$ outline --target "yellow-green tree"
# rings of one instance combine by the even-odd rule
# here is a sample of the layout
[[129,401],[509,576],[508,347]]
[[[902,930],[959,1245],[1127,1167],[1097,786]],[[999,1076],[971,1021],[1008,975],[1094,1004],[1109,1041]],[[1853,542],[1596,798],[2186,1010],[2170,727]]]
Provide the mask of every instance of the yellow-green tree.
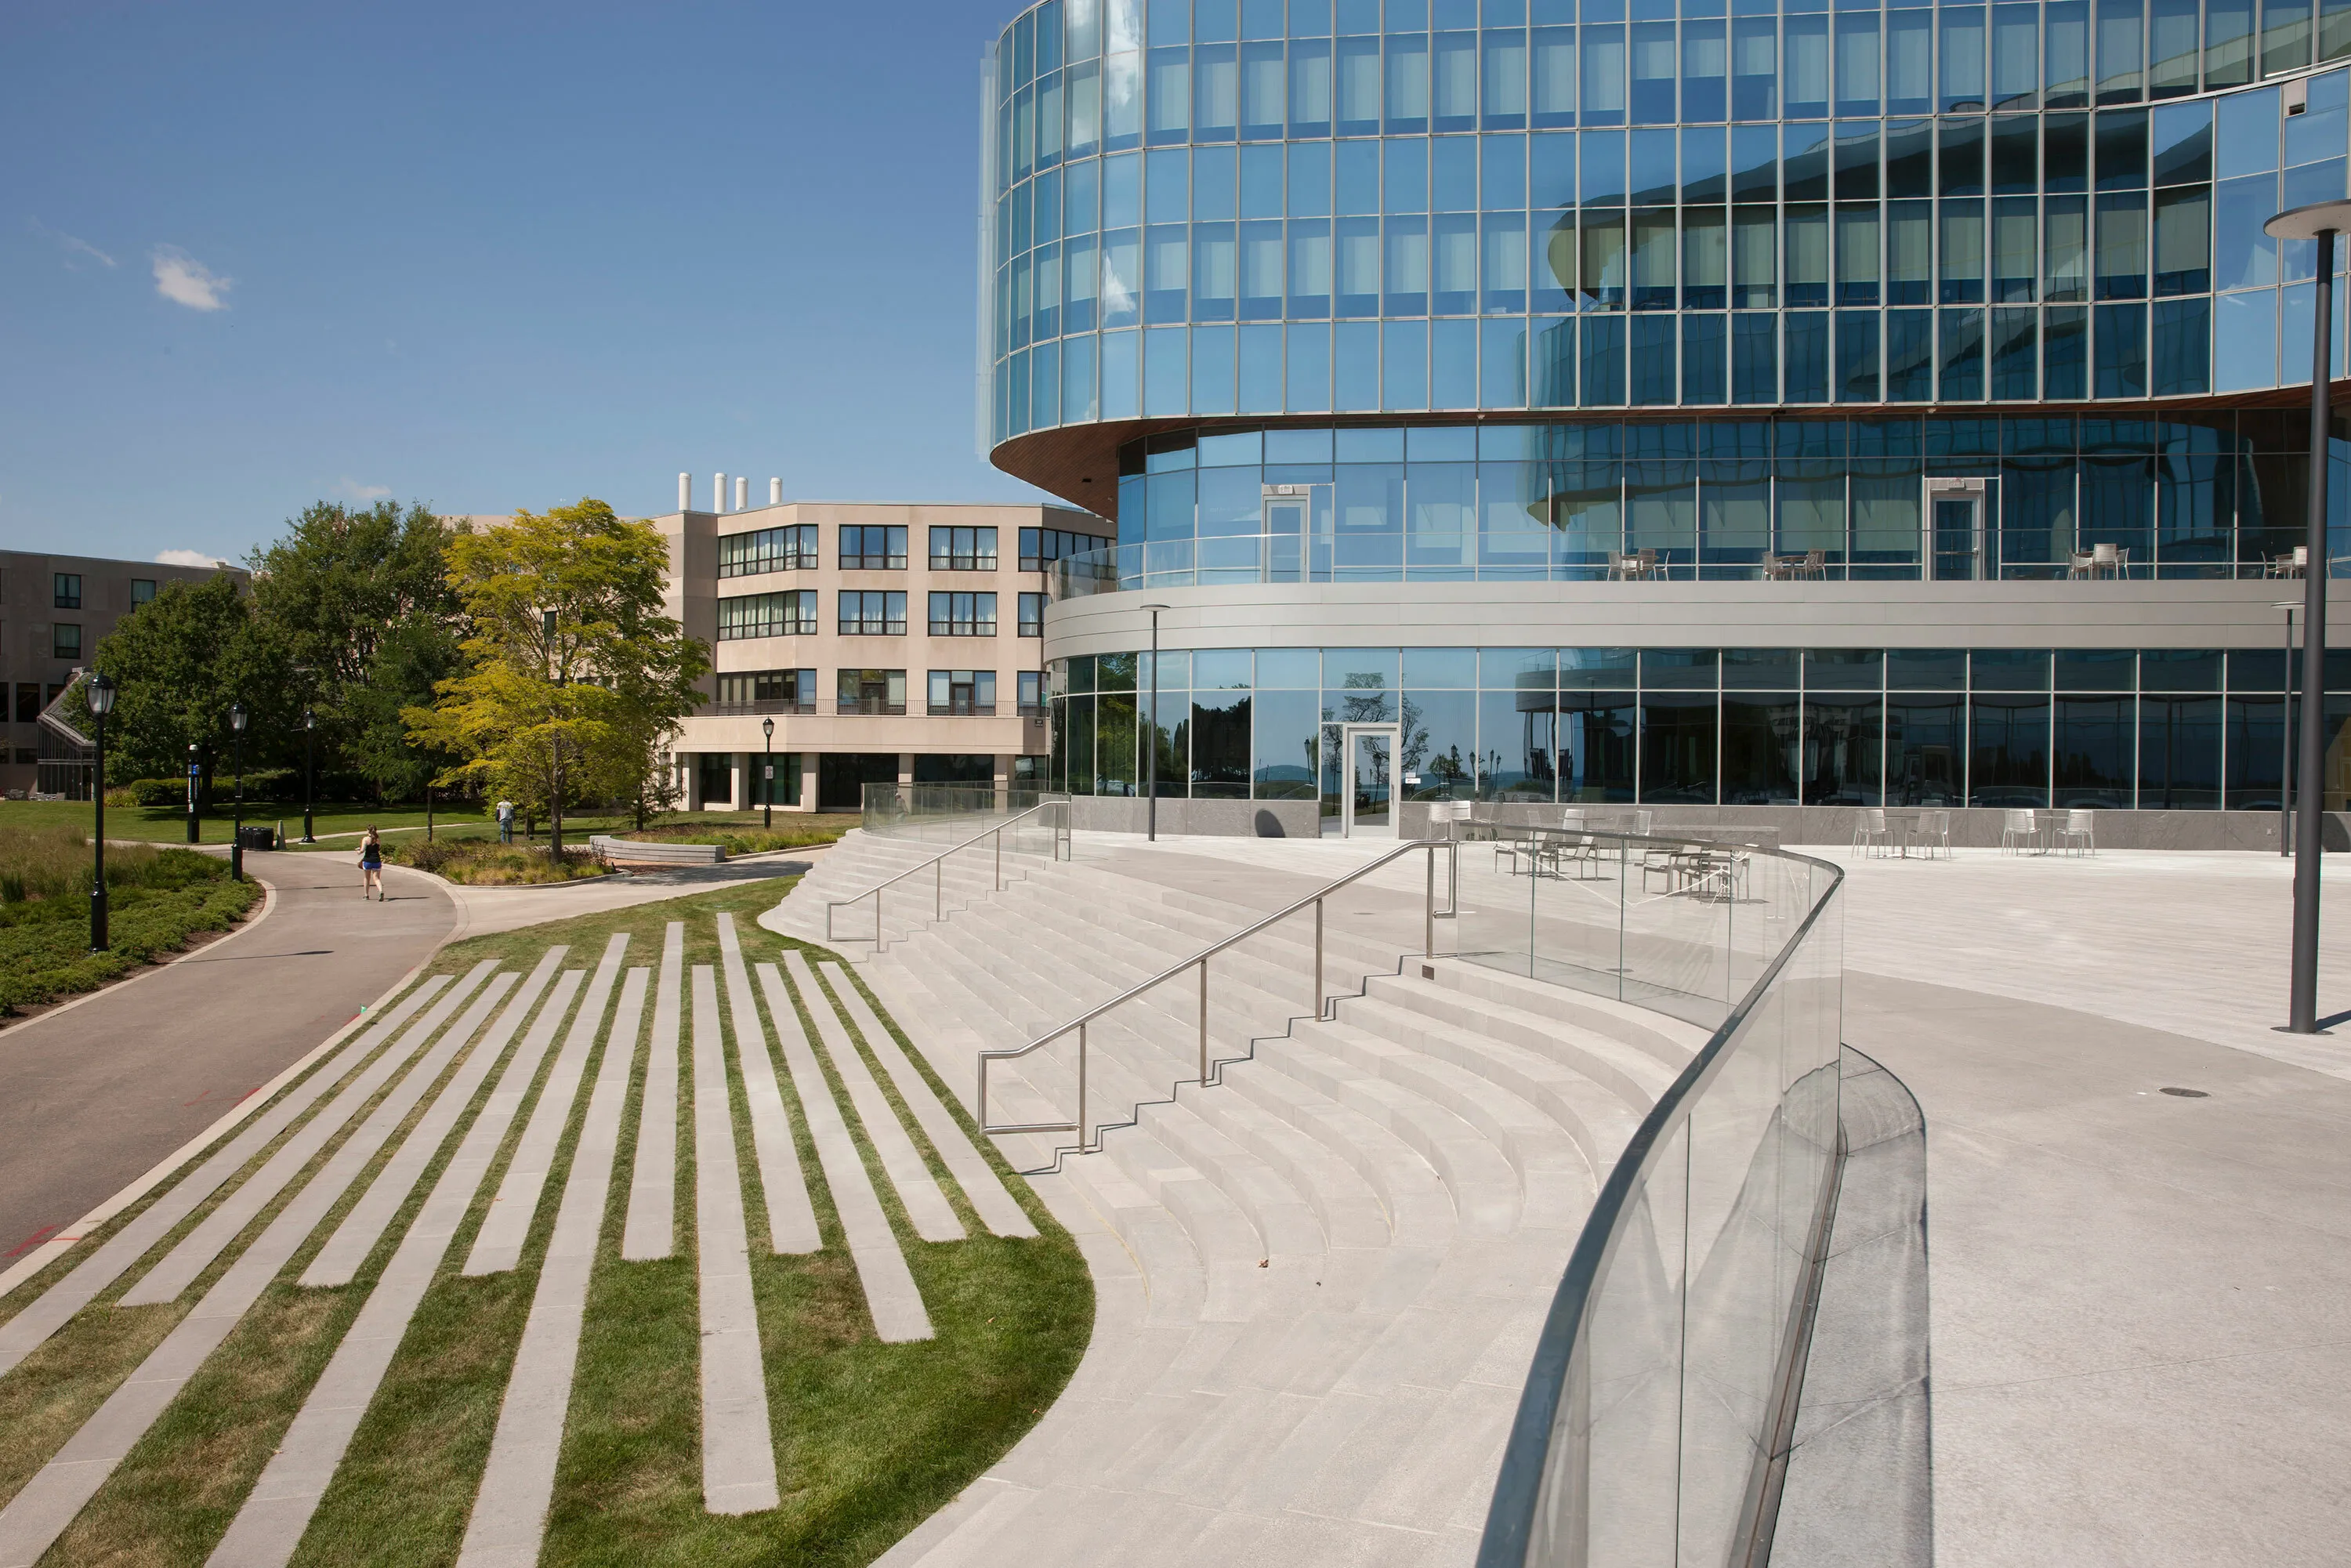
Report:
[[662,612],[668,557],[664,538],[647,524],[621,519],[605,502],[589,499],[540,515],[520,510],[505,523],[453,535],[447,552],[451,582],[466,615],[465,673],[436,684],[434,706],[404,710],[413,739],[465,759],[439,782],[471,781],[550,818],[551,849],[561,853],[564,807],[590,790],[642,800],[677,723],[704,700],[695,685],[711,670],[708,649]]

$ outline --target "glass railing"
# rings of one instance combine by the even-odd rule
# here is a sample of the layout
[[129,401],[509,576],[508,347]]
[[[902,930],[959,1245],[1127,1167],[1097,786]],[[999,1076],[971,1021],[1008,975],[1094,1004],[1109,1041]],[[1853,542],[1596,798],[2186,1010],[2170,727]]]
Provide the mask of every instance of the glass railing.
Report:
[[[1698,559],[1690,549],[1556,552],[1536,545],[1524,559],[1480,558],[1480,539],[1472,536],[1259,534],[1158,540],[1117,546],[1051,562],[1046,573],[1050,597],[1056,601],[1102,593],[1195,587],[1362,581],[1577,581],[1640,583],[1662,581],[1917,581],[1928,577],[1928,566],[1917,559],[1847,559],[1834,552],[1785,554],[1741,550]],[[2304,575],[2288,557],[2238,561],[2130,557],[2108,562],[2086,555],[2044,562],[2003,561],[1985,573],[2001,580],[2122,580],[2262,579]],[[1939,581],[1976,577],[1972,558],[1958,565],[1939,563],[1933,573]],[[2333,560],[2329,574],[2344,577],[2351,562]]]
[[1635,1002],[1708,1026],[1713,1034],[1647,1115],[1609,1174],[1556,1293],[1510,1435],[1479,1558],[1482,1568],[1621,1568],[1766,1561],[1792,1431],[1813,1282],[1823,1254],[1838,1167],[1842,962],[1840,870],[1828,862],[1740,844],[1552,832],[1461,847],[1459,941],[1464,959]]
[[862,827],[873,836],[946,844],[965,841],[998,821],[1025,812],[1042,802],[1067,797],[1031,787],[997,788],[987,785],[942,785],[870,783],[863,786]]

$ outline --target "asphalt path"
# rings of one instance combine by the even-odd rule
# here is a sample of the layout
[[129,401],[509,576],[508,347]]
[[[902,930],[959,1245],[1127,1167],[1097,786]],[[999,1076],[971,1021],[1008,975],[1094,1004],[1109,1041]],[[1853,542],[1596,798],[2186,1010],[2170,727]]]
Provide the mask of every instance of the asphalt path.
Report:
[[340,854],[247,852],[246,868],[273,889],[267,917],[177,961],[68,1007],[0,1030],[0,1267],[30,1250],[133,1181],[330,1035],[432,952],[458,924],[458,907],[436,880],[387,866],[387,899],[362,900],[353,860]]

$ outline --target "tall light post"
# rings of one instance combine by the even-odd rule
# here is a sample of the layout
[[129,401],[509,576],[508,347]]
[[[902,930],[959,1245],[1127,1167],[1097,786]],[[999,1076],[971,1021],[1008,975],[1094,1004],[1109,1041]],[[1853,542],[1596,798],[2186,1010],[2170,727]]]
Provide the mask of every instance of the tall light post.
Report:
[[762,792],[763,800],[763,828],[772,828],[772,815],[773,773],[771,746],[775,725],[772,717],[767,717],[762,720],[763,744]]
[[[562,738],[559,731],[550,737],[552,749],[550,810],[550,856],[559,862],[562,855],[561,830],[562,755]],[[556,648],[558,616],[554,609],[542,610],[542,631],[552,680],[559,689],[567,684],[566,672]],[[723,493],[716,500],[723,505]]]
[[193,846],[200,842],[199,804],[200,767],[197,744],[193,742],[188,745],[186,841]]
[[2295,852],[2290,1017],[2285,1032],[2318,1033],[2316,1000],[2324,805],[2324,668],[2325,661],[2325,594],[2329,575],[2327,480],[2328,476],[2333,282],[2336,236],[2351,221],[2351,201],[2336,200],[2296,207],[2270,219],[2263,229],[2274,238],[2316,240],[2306,555],[2304,603],[2304,657],[2295,795],[2301,809],[2294,820]]
[[1151,667],[1148,730],[1144,745],[1146,758],[1146,801],[1147,841],[1155,841],[1156,833],[1158,709],[1159,687],[1158,666],[1159,637],[1159,615],[1171,607],[1160,602],[1141,606],[1152,617],[1150,657]]
[[302,717],[305,733],[305,794],[302,841],[307,844],[315,842],[313,825],[313,808],[314,742],[316,719],[314,710],[306,705]]
[[85,689],[85,699],[95,722],[96,758],[92,789],[94,810],[94,878],[90,913],[89,949],[95,953],[108,950],[108,896],[104,860],[105,726],[117,692],[113,681],[102,673],[92,675]]
[[242,740],[247,723],[247,713],[242,702],[234,702],[230,710],[230,720],[234,737],[235,779],[231,862],[232,881],[244,881],[242,859],[243,852],[242,830]]

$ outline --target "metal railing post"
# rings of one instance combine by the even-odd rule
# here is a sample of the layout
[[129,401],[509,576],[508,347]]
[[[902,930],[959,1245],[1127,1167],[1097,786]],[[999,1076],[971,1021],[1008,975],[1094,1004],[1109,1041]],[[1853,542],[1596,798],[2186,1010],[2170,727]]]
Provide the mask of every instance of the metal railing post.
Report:
[[1207,1086],[1208,1080],[1208,959],[1204,956],[1199,964],[1199,1000],[1198,1036],[1200,1079],[1203,1087]]
[[1000,893],[1002,889],[1001,872],[1002,840],[1002,827],[998,826],[992,836],[994,847],[994,891]]
[[987,1112],[987,1084],[989,1058],[984,1052],[978,1059],[977,1089],[977,1124],[984,1135],[989,1124]]
[[1318,897],[1314,904],[1315,919],[1314,927],[1314,979],[1313,1015],[1319,1021],[1323,1016],[1324,972],[1323,931],[1324,920],[1323,900]]
[[1088,1048],[1088,1025],[1081,1023],[1078,1030],[1079,1040],[1077,1131],[1080,1140],[1080,1153],[1086,1152],[1087,1070]]
[[1425,937],[1424,956],[1434,959],[1436,848],[1432,845],[1426,857],[1425,899]]
[[873,891],[876,924],[875,948],[877,955],[885,950],[885,936],[883,920],[883,890],[878,887]]
[[935,870],[935,922],[943,921],[943,877],[945,854],[934,862]]

